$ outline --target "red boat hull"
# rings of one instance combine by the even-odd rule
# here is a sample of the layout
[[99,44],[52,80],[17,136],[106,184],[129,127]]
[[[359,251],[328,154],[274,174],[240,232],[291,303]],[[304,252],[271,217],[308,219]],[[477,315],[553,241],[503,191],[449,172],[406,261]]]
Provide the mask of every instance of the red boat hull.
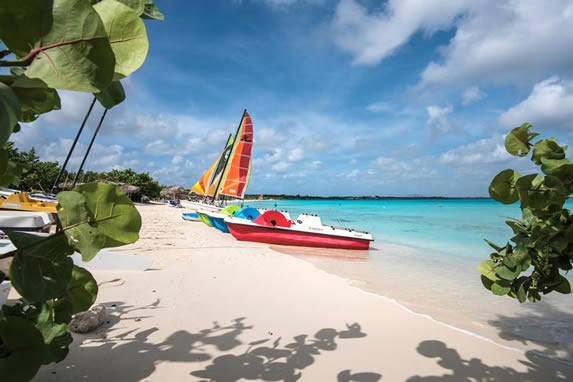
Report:
[[227,221],[227,226],[231,234],[237,239],[243,241],[247,241],[286,245],[329,248],[367,250],[370,244],[370,240],[357,238],[334,236],[332,235],[306,232],[262,226],[257,226],[238,224]]

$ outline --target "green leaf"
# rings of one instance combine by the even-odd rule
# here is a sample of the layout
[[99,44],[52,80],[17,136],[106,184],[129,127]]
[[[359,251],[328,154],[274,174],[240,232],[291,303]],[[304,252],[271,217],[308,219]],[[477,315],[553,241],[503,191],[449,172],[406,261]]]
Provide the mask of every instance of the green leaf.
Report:
[[507,285],[498,282],[494,282],[491,286],[491,290],[493,294],[500,296],[508,294],[511,290],[511,287]]
[[512,269],[509,267],[505,265],[497,265],[495,269],[496,275],[501,279],[507,280],[509,281],[513,280],[519,275],[520,271],[517,269]]
[[10,266],[10,278],[15,289],[29,302],[33,303],[59,297],[63,295],[71,278],[73,265],[72,259],[68,257],[73,251],[62,234],[55,234],[49,237],[39,236],[33,234],[5,229],[4,231],[16,247],[17,251]]
[[21,112],[20,105],[16,96],[10,87],[0,82],[0,145],[4,145],[8,140],[18,122]]
[[134,10],[134,11],[139,17],[143,14],[145,6],[145,0],[116,0],[119,2],[124,4]]
[[489,260],[485,260],[480,263],[477,268],[478,272],[485,277],[494,282],[498,280],[498,278],[496,275],[495,269],[496,265],[493,261]]
[[563,294],[570,294],[571,292],[571,286],[566,277],[560,276],[561,281],[559,285],[555,288],[555,292],[556,291]]
[[491,288],[494,282],[488,278],[482,275],[480,277],[483,285],[485,288],[491,291]]
[[67,288],[66,293],[64,298],[71,303],[72,307],[71,314],[75,314],[89,309],[93,304],[97,298],[98,290],[97,282],[93,277],[90,272],[83,268],[74,265],[72,274],[72,278]]
[[541,165],[543,159],[548,160],[563,160],[565,157],[565,153],[564,148],[558,145],[554,140],[550,139],[545,139],[536,143],[533,147],[533,152],[531,160],[537,165]]
[[537,208],[532,206],[531,207],[530,199],[531,193],[537,193],[540,191],[534,186],[534,181],[538,176],[535,174],[531,174],[529,175],[523,176],[516,181],[515,187],[518,193],[519,197],[521,201],[520,207],[522,208]]
[[101,92],[94,94],[97,99],[104,108],[110,109],[124,101],[126,97],[126,95],[123,87],[119,81],[114,81],[105,89]]
[[23,122],[31,122],[37,119],[38,115],[54,110],[60,110],[61,106],[59,95],[55,89],[50,88],[42,81],[38,79],[32,79],[22,76],[15,80],[11,87],[18,98],[21,105],[21,116],[20,120]]
[[34,326],[32,322],[19,317],[0,317],[0,353],[9,354],[5,357],[0,358],[0,375],[3,380],[12,382],[29,381],[35,376],[41,365],[44,357],[45,347],[42,335]]
[[48,364],[62,361],[68,355],[68,346],[72,343],[73,339],[70,333],[69,334],[67,324],[59,324],[54,322],[52,308],[49,304],[44,304],[37,319],[36,327],[42,334],[46,349],[43,359],[43,364]]
[[521,175],[510,169],[506,169],[497,174],[489,186],[489,195],[495,200],[505,204],[511,204],[516,202],[519,198],[518,192],[516,188],[516,184]]
[[527,226],[522,221],[515,219],[510,219],[505,222],[512,230],[515,234],[523,233],[524,234],[528,234]]
[[105,28],[100,17],[88,1],[76,0],[60,0],[54,1],[36,0],[0,1],[0,38],[10,50],[16,54],[22,63],[29,64],[25,73],[28,78],[40,78],[51,88],[55,88],[91,92],[97,92],[107,87],[113,78],[115,59]]
[[141,14],[141,17],[145,19],[150,19],[157,20],[161,21],[164,20],[164,16],[159,10],[153,1],[154,0],[145,0],[145,5],[143,14]]
[[94,9],[98,12],[105,26],[115,57],[116,62],[113,79],[117,81],[127,76],[135,71],[142,65],[146,58],[149,46],[145,26],[139,15],[131,8],[115,0],[104,0],[94,5]]
[[531,128],[531,124],[525,123],[519,127],[515,128],[506,136],[505,143],[505,147],[508,152],[513,155],[522,157],[528,154],[530,150],[530,140],[534,138],[538,134],[534,133],[530,133],[529,130]]
[[89,261],[103,248],[119,246],[136,242],[139,237],[138,233],[141,226],[141,217],[129,198],[113,185],[101,183],[91,183],[76,187],[73,191],[61,192],[57,196],[59,202],[58,209],[58,216],[70,244],[80,252],[84,261]]
[[501,247],[486,239],[483,240],[491,247],[498,252],[500,251],[505,247]]

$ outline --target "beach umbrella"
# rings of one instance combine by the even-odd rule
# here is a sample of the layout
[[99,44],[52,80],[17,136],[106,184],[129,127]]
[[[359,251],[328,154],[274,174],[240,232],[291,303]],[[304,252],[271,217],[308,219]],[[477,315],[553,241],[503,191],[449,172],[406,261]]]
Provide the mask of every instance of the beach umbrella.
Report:
[[126,184],[124,184],[119,186],[120,190],[124,193],[129,196],[140,191],[140,187],[132,185]]
[[185,194],[185,189],[181,186],[168,186],[170,187],[166,187],[160,191],[160,196],[170,199],[181,199]]

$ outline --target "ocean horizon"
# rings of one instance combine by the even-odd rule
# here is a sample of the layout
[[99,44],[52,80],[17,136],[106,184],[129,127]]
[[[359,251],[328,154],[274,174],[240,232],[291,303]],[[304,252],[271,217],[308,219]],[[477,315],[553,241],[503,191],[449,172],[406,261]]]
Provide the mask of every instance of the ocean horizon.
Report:
[[[506,296],[496,296],[484,288],[476,268],[482,260],[487,260],[492,250],[484,239],[502,246],[511,239],[512,231],[504,222],[509,218],[521,218],[519,203],[505,205],[490,199],[460,198],[448,199],[424,198],[420,199],[351,200],[347,199],[317,200],[313,199],[245,201],[248,206],[285,211],[294,219],[301,213],[318,214],[326,225],[343,226],[357,230],[370,232],[374,238],[370,251],[334,251],[326,249],[298,250],[302,257],[324,270],[348,279],[352,284],[366,291],[396,300],[416,313],[426,314],[439,321],[493,340],[498,336],[515,338],[517,342],[522,341],[538,343],[550,347],[557,353],[565,347],[571,355],[573,348],[573,302],[570,295],[554,293],[542,297],[542,302],[521,304],[516,300]],[[566,276],[573,284],[573,276]],[[288,249],[296,254],[298,249]]]

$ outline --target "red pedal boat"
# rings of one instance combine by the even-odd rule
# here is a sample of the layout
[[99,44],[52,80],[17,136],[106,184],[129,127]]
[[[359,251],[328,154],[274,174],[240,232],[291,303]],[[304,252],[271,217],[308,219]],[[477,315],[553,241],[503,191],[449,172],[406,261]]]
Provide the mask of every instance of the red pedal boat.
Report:
[[300,246],[365,250],[369,248],[370,243],[373,239],[371,234],[346,228],[341,228],[323,225],[319,216],[302,214],[294,221],[290,220],[281,212],[274,210],[268,210],[252,221],[245,219],[230,217],[224,219],[230,232],[236,239],[243,241],[250,241],[276,244]]

